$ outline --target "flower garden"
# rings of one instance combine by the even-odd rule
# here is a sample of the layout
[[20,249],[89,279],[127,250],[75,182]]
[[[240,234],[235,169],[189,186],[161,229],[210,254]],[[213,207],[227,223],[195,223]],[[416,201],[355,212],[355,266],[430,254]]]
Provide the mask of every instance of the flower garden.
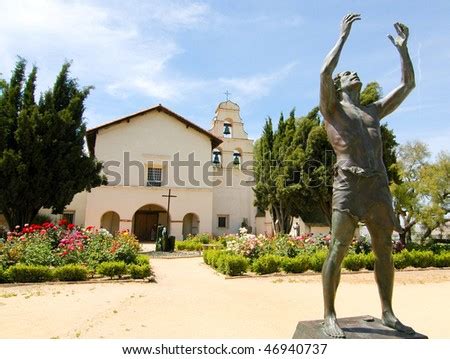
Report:
[[67,281],[78,281],[101,277],[118,278],[129,277],[136,279],[148,277],[151,271],[148,256],[139,255],[140,245],[136,238],[128,232],[120,232],[114,236],[104,229],[97,230],[93,227],[79,228],[62,220],[57,224],[46,222],[41,225],[26,225],[22,228],[16,227],[14,231],[8,232],[5,239],[0,239],[0,283],[9,282],[41,282],[54,280]]
[[[327,255],[330,241],[330,235],[320,235],[306,234],[296,237],[285,235],[278,235],[274,237],[257,236],[247,233],[246,229],[242,228],[239,234],[223,236],[213,240],[207,241],[208,236],[204,234],[189,238],[183,248],[200,248],[204,243],[214,244],[219,249],[208,249],[203,252],[204,262],[223,274],[234,276],[242,275],[248,272],[253,272],[257,274],[267,274],[279,272],[292,273],[302,273],[308,271],[320,272]],[[421,268],[434,267],[450,267],[450,249],[448,245],[439,244],[423,245],[412,244],[406,248],[396,240],[393,244],[393,261],[396,269],[403,269],[409,267]],[[373,270],[375,262],[375,257],[371,250],[371,243],[364,237],[353,241],[348,254],[343,260],[343,267],[350,271],[358,271],[362,269]]]

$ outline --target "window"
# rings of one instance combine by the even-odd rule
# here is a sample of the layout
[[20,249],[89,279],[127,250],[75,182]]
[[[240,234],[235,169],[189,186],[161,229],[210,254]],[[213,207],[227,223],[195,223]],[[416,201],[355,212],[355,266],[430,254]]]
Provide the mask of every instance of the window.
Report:
[[64,212],[62,216],[62,219],[66,220],[68,224],[74,224],[74,218],[75,212]]
[[218,217],[218,228],[228,228],[228,216],[221,215],[219,216]]
[[162,182],[162,169],[160,168],[150,168],[149,167],[148,172],[147,186],[151,186],[160,187]]

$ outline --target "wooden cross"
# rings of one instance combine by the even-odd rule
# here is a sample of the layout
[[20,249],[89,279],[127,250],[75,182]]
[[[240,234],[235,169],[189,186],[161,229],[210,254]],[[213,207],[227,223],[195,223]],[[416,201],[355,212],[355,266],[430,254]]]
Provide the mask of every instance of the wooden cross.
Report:
[[228,102],[229,98],[229,95],[231,95],[231,92],[230,94],[228,90],[224,93],[226,96]]
[[169,229],[170,213],[170,206],[171,198],[174,198],[178,196],[172,195],[171,194],[171,189],[169,189],[169,191],[168,195],[162,195],[162,197],[166,197],[168,198],[167,211],[167,233],[169,233]]

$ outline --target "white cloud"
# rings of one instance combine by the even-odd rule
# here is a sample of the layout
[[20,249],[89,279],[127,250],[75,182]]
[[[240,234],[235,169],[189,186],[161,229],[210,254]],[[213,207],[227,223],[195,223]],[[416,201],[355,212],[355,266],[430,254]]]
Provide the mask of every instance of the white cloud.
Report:
[[220,85],[228,87],[237,92],[238,97],[252,98],[256,98],[268,95],[272,86],[276,84],[279,81],[287,77],[298,63],[294,62],[281,67],[281,69],[271,73],[262,74],[245,77],[235,78],[220,78],[218,81]]
[[208,5],[199,2],[173,1],[124,2],[117,1],[102,3],[93,1],[33,0],[0,1],[0,13],[5,14],[0,24],[0,47],[4,54],[0,59],[0,71],[7,77],[6,69],[12,69],[16,60],[16,55],[20,55],[39,66],[38,91],[43,91],[51,85],[64,60],[74,59],[72,71],[79,79],[81,85],[95,85],[96,89],[94,96],[102,92],[121,99],[139,95],[152,97],[151,103],[163,100],[179,101],[185,99],[193,93],[206,94],[213,88],[228,89],[233,92],[233,98],[248,101],[268,95],[272,86],[289,74],[296,64],[289,64],[278,70],[266,73],[229,78],[200,78],[178,73],[169,63],[183,51],[174,33],[201,26],[201,31],[206,31],[209,22],[213,22],[215,15]]

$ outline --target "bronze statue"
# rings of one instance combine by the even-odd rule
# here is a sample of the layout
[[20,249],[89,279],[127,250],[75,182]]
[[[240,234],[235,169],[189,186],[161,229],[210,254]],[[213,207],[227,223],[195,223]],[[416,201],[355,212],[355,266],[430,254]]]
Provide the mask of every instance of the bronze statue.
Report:
[[391,236],[394,229],[401,230],[393,211],[386,170],[382,158],[382,145],[380,129],[380,120],[395,110],[407,96],[415,86],[414,71],[408,52],[407,45],[409,30],[405,25],[399,23],[393,24],[399,36],[394,39],[390,34],[388,37],[400,53],[402,69],[402,77],[401,84],[385,97],[367,106],[361,106],[360,101],[361,82],[356,72],[347,71],[339,73],[333,80],[332,74],[337,65],[340,54],[354,22],[361,19],[360,15],[351,13],[343,18],[341,26],[341,33],[337,42],[325,59],[320,78],[320,110],[324,118],[328,138],[333,147],[337,157],[333,191],[332,239],[328,256],[322,270],[324,305],[324,332],[331,337],[346,337],[338,324],[334,305],[335,297],[340,278],[341,263],[348,249],[359,221],[365,222],[371,236],[373,250],[376,258],[374,271],[381,301],[383,324],[404,333],[414,334],[414,330],[402,324],[393,313],[392,298],[394,273]]

